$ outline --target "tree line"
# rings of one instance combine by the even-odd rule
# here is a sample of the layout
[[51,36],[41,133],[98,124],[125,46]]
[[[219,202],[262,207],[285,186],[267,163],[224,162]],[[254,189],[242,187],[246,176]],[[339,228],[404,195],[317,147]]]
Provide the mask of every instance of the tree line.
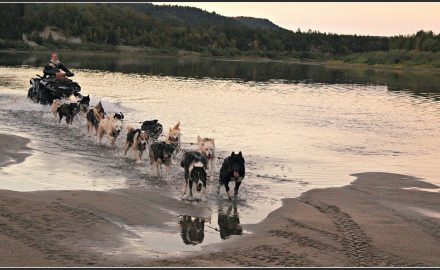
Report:
[[291,31],[277,26],[266,20],[251,18],[230,18],[191,7],[169,6],[159,6],[151,4],[98,4],[94,3],[80,4],[1,4],[0,15],[0,40],[7,41],[20,41],[24,33],[32,40],[41,45],[51,45],[57,47],[57,42],[50,36],[44,40],[39,34],[47,26],[54,26],[67,37],[80,37],[84,44],[93,44],[143,46],[160,49],[193,51],[213,55],[238,55],[249,53],[265,56],[284,55],[313,58],[314,55],[333,56],[342,56],[356,53],[395,50],[414,50],[436,52],[440,51],[440,36],[431,32],[420,31],[413,35],[388,37],[353,35],[341,35],[316,31]]

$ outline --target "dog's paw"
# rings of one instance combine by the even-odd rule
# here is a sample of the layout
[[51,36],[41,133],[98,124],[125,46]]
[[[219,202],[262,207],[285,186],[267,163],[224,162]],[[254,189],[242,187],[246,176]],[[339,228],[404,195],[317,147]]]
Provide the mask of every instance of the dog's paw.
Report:
[[228,191],[227,194],[228,197],[231,202],[233,196],[231,191]]
[[137,159],[136,164],[143,165],[144,162],[142,160],[138,160]]

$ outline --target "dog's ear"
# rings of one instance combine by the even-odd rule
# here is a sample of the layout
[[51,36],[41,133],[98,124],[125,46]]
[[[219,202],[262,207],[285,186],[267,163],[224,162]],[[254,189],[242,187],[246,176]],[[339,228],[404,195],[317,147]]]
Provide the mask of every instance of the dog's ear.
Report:
[[234,150],[231,154],[232,157],[235,156],[235,153]]
[[197,143],[199,144],[201,140],[201,138],[198,134],[197,139]]
[[159,121],[156,119],[154,119],[153,122],[156,123]]
[[238,155],[238,156],[242,157],[242,152],[240,151]]
[[215,141],[213,137],[212,140],[213,144],[215,144]]
[[174,127],[174,129],[180,130],[179,125],[180,127],[180,121],[178,121],[178,122]]
[[121,116],[121,119],[124,119],[124,116],[122,112],[120,112]]

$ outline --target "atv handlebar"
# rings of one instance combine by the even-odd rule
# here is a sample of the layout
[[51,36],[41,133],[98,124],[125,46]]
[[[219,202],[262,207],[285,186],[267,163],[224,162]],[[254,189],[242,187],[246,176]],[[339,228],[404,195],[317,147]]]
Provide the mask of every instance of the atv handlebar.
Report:
[[65,76],[72,77],[74,76],[74,73],[72,72],[67,72],[66,71]]

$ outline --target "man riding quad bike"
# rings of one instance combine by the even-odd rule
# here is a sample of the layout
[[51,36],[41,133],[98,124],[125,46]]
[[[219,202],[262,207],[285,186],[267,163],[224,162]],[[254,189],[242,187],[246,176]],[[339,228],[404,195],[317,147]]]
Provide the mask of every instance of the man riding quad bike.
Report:
[[30,80],[31,87],[28,92],[28,97],[38,103],[45,104],[51,104],[54,99],[68,98],[73,94],[79,93],[81,89],[79,85],[71,80],[67,78],[75,75],[67,69],[63,64],[59,62],[57,53],[52,53],[50,61],[44,68],[44,76],[42,77],[37,74],[38,78],[34,78]]

